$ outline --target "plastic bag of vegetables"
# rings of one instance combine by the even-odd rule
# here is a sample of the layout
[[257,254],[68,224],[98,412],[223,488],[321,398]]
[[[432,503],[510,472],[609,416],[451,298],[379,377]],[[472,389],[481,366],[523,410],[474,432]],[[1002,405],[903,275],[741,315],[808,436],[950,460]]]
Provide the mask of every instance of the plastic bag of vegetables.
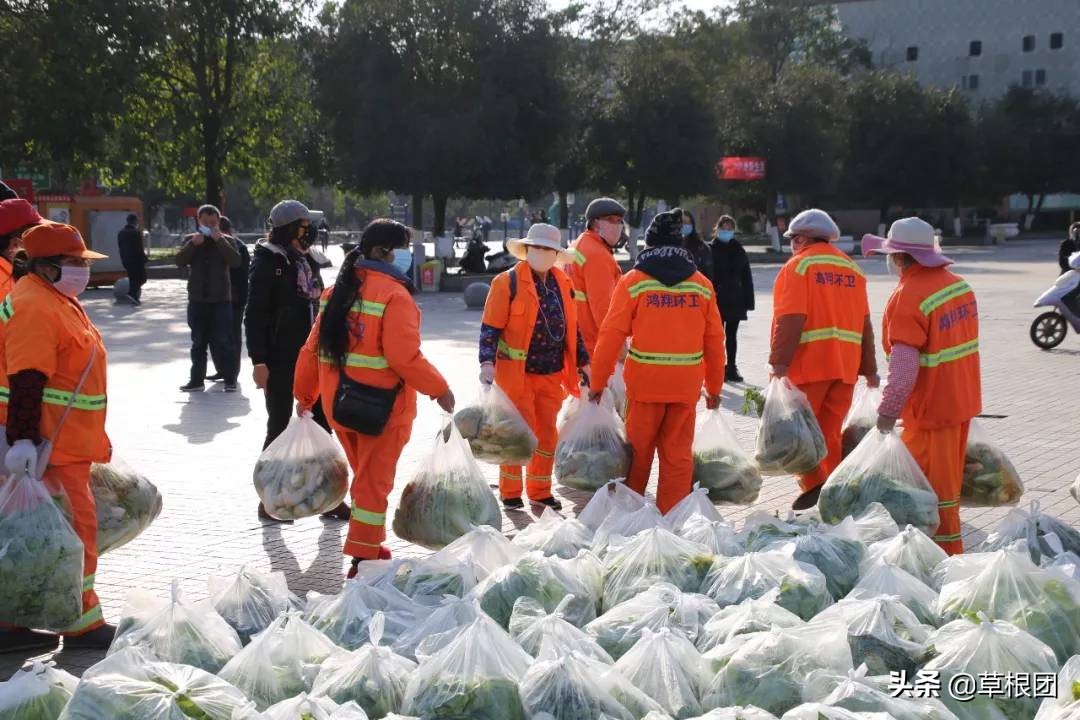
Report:
[[395,653],[391,649],[381,646],[383,617],[381,613],[376,613],[370,628],[371,643],[351,652],[336,651],[322,665],[312,687],[312,696],[317,697],[327,697],[338,703],[356,702],[372,720],[379,720],[390,713],[400,711],[409,677],[418,668],[416,663]]
[[602,554],[606,552],[610,544],[620,545],[649,529],[660,528],[671,530],[671,524],[660,512],[654,503],[650,502],[637,510],[623,514],[613,513],[608,516],[595,532],[592,548],[594,551]]
[[537,601],[529,597],[520,597],[515,603],[509,623],[509,635],[532,657],[539,657],[542,645],[547,644],[552,651],[562,655],[574,651],[608,665],[614,664],[614,660],[584,631],[566,620],[563,616],[567,607],[574,601],[573,596],[566,596],[553,611],[549,612]]
[[615,669],[622,673],[633,685],[658,702],[665,712],[678,720],[682,720],[699,714],[703,711],[701,697],[709,681],[702,658],[692,642],[680,633],[674,632],[668,627],[655,632],[648,629],[643,630],[641,639],[615,663]]
[[711,570],[713,557],[704,546],[689,542],[662,528],[653,528],[639,534],[624,544],[609,551],[604,561],[604,591],[602,608],[608,610],[661,582],[670,583],[685,592],[698,592],[706,575]]
[[328,595],[310,593],[304,615],[304,619],[336,644],[348,650],[355,650],[370,641],[369,626],[376,612],[381,612],[385,620],[381,629],[386,642],[392,643],[415,623],[416,617],[425,610],[390,585],[369,583],[355,578],[345,582],[340,593]]
[[157,661],[136,648],[129,648],[109,657],[86,672],[60,716],[62,720],[169,720],[232,720],[249,704],[242,691],[215,675],[188,665]]
[[658,583],[609,610],[585,627],[585,631],[613,658],[619,659],[636,644],[646,629],[657,631],[667,628],[677,631],[692,642],[698,642],[706,624],[721,609],[710,598],[694,593],[685,593],[669,583]]
[[150,481],[114,456],[109,464],[92,464],[91,469],[91,490],[94,497],[98,525],[97,530],[97,549],[100,556],[129,542],[142,533],[160,514],[162,507],[162,498],[160,493]]
[[253,636],[265,629],[285,610],[300,608],[300,600],[289,591],[284,574],[280,573],[269,574],[257,571],[245,565],[241,567],[235,576],[228,578],[212,576],[208,579],[209,592],[214,609],[237,633],[242,643],[246,645]]
[[852,517],[857,535],[862,542],[869,544],[892,538],[899,534],[900,528],[887,509],[881,503],[873,502],[864,508],[862,512]]
[[432,555],[414,564],[406,575],[396,585],[407,595],[423,605],[438,605],[445,595],[463,596],[494,571],[500,567],[517,562],[526,552],[512,543],[498,530],[486,524],[476,527]]
[[859,566],[866,554],[866,547],[856,539],[826,530],[811,529],[789,540],[780,540],[767,546],[767,549],[776,549],[789,553],[796,560],[818,568],[826,579],[827,588],[833,599],[837,600],[847,595],[859,579]]
[[897,431],[888,433],[874,432],[867,435],[856,449],[832,472],[821,491],[818,506],[822,519],[829,523],[840,523],[846,516],[861,513],[871,502],[880,502],[900,525],[910,524],[928,533],[934,532],[939,525],[938,498],[919,466],[902,441]]
[[1040,564],[1044,556],[1054,557],[1063,552],[1072,552],[1080,555],[1080,531],[1056,518],[1041,511],[1040,501],[1033,501],[1028,509],[1014,508],[1010,510],[997,527],[977,549],[981,552],[989,552],[1007,547],[1018,540],[1026,540],[1033,562]]
[[933,589],[939,588],[935,575],[935,570],[948,556],[928,535],[908,524],[896,537],[870,545],[864,562],[862,572],[880,563],[899,567]]
[[336,646],[330,639],[303,620],[298,612],[288,611],[280,616],[264,631],[253,638],[252,642],[230,660],[220,672],[220,677],[241,689],[261,710],[310,690],[310,681],[315,678],[311,666],[320,664],[334,652]]
[[702,586],[703,592],[722,606],[738,604],[749,598],[760,598],[770,590],[779,589],[777,604],[805,620],[809,620],[834,601],[828,591],[826,577],[815,567],[796,560],[787,552],[772,550],[750,553],[735,557],[717,557]]
[[466,439],[476,459],[494,464],[523,465],[529,462],[537,446],[537,439],[520,412],[502,389],[495,384],[482,384],[475,403],[456,412],[452,421],[462,437]]
[[393,529],[396,536],[436,550],[464,535],[475,526],[488,525],[501,530],[501,515],[498,502],[486,482],[467,444],[455,425],[450,424],[436,435],[434,448],[403,490],[393,521]]
[[260,720],[331,720],[339,708],[339,704],[328,698],[311,697],[304,692],[297,696],[280,702],[267,709]]
[[660,706],[609,666],[576,652],[546,654],[529,668],[521,682],[522,698],[530,717],[548,720],[637,720],[647,713],[660,710]]
[[1057,677],[1057,697],[1044,700],[1035,720],[1077,720],[1080,716],[1080,655],[1073,657],[1063,665]]
[[233,657],[240,652],[242,646],[238,635],[208,602],[190,603],[183,598],[178,581],[173,580],[169,599],[162,599],[142,590],[135,590],[130,593],[113,641],[108,652],[112,654],[129,647],[143,648],[152,656],[162,661],[190,665],[215,674]]
[[[952,621],[935,632],[929,640],[936,654],[923,668],[927,671],[938,674],[942,688],[947,688],[954,677],[961,674],[977,677],[983,674],[999,675],[1041,673],[1053,674],[1057,672],[1058,666],[1053,650],[1043,642],[1008,622],[988,620],[984,614],[973,620],[965,618]],[[971,698],[958,699],[943,691],[941,698],[945,705],[961,720],[1026,720],[1035,716],[1039,701],[1030,697],[1005,697],[973,694]]]
[[531,597],[548,611],[554,611],[567,596],[573,596],[573,600],[562,606],[562,616],[571,624],[581,627],[596,617],[597,598],[593,597],[585,584],[556,560],[535,551],[526,554],[514,564],[498,568],[475,588],[474,594],[479,600],[482,609],[503,628],[508,627],[515,603],[521,597]]
[[981,613],[989,618],[1009,621],[1050,646],[1061,663],[1080,651],[1080,583],[1034,565],[1021,542],[1013,547],[991,553],[980,553],[952,556],[938,567],[942,587],[938,607],[944,622]]
[[420,661],[436,652],[451,641],[483,613],[475,597],[458,598],[453,596],[446,596],[438,606],[426,609],[426,613],[419,615],[415,623],[398,638],[391,646],[394,652],[407,658]]
[[826,669],[844,673],[853,669],[851,655],[846,638],[846,625],[833,623],[813,623],[800,627],[777,629],[745,636],[737,649],[725,661],[707,691],[703,702],[708,708],[751,703],[776,715],[785,712],[802,703],[802,685],[807,674],[813,670]]
[[1043,558],[1040,566],[1052,570],[1059,572],[1065,576],[1074,580],[1080,581],[1080,557],[1071,552],[1064,552],[1053,558]]
[[0,619],[17,626],[62,630],[78,620],[82,613],[83,561],[84,548],[62,508],[67,505],[67,498],[60,486],[47,478],[44,482],[25,475],[0,479],[0,579]]
[[683,524],[678,535],[684,539],[707,547],[713,555],[733,556],[742,554],[745,550],[739,541],[738,536],[733,527],[724,521],[712,521],[700,515],[694,515]]
[[0,720],[56,720],[70,699],[79,681],[75,677],[51,664],[35,662],[32,666],[16,671],[7,682],[0,683]]
[[777,720],[775,715],[752,705],[745,706],[733,706],[711,710],[691,720]]
[[759,598],[749,598],[735,605],[730,605],[723,608],[706,622],[696,641],[696,647],[703,653],[725,644],[738,635],[767,631],[773,628],[790,628],[802,626],[804,622],[801,618],[776,603],[780,589],[773,589]]
[[866,600],[881,596],[895,596],[909,609],[922,624],[937,627],[943,624],[936,608],[938,599],[937,592],[917,578],[899,567],[879,560],[868,566],[864,566],[859,581],[845,599]]
[[613,406],[620,417],[625,421],[627,406],[627,398],[625,381],[624,376],[624,363],[618,362],[612,375],[608,383],[607,390],[610,391]]
[[774,378],[770,382],[766,391],[764,407],[760,419],[757,440],[756,462],[763,475],[804,474],[814,470],[827,455],[826,443],[806,396],[786,378]]
[[287,427],[259,456],[253,474],[255,488],[268,514],[277,519],[290,520],[313,516],[331,510],[342,502],[348,490],[349,469],[344,453],[328,432],[316,423],[310,411],[302,417],[292,416]]
[[639,510],[648,503],[645,497],[627,487],[623,480],[609,482],[603,489],[596,491],[578,515],[578,520],[592,530],[597,530],[609,515],[630,513]]
[[865,600],[845,598],[820,613],[813,622],[833,622],[847,624],[847,636],[855,665],[865,664],[873,674],[887,674],[891,671],[905,671],[911,675],[928,657],[927,641],[933,628],[923,624],[896,596],[881,596]]
[[969,431],[960,501],[963,506],[984,507],[993,507],[1017,504],[1024,492],[1023,483],[1015,468],[998,446],[993,443],[980,424],[973,420]]
[[882,399],[882,390],[878,388],[871,388],[865,385],[860,385],[856,391],[849,411],[843,422],[842,429],[842,456],[846,458],[858,445],[868,432],[876,428],[879,407]]
[[492,619],[481,616],[438,652],[425,660],[411,677],[406,690],[403,713],[420,716],[426,720],[523,720],[527,717],[518,687],[532,659]]
[[745,452],[741,448],[730,424],[720,409],[708,410],[698,417],[692,448],[693,458],[693,482],[706,489],[712,502],[730,504],[749,504],[757,500],[762,483],[761,474]]
[[685,523],[694,517],[699,516],[712,521],[723,521],[722,517],[711,500],[707,489],[696,483],[690,492],[664,515],[665,520],[672,531],[679,534]]
[[555,452],[553,472],[556,479],[564,486],[585,491],[596,491],[612,480],[626,477],[630,466],[631,449],[627,442],[622,421],[608,402],[585,402],[574,418],[572,423],[561,432]]
[[864,664],[853,671],[845,674],[824,670],[815,670],[808,675],[803,688],[803,699],[807,702],[817,702],[830,707],[837,707],[856,712],[886,713],[896,720],[956,720],[956,716],[935,698],[916,699],[904,697],[894,697],[895,693],[889,687],[888,676],[881,678],[868,677],[868,667]]
[[839,707],[831,706],[821,703],[804,703],[783,714],[781,720],[896,720],[890,716],[882,713],[867,713],[852,711]]
[[526,526],[513,537],[513,545],[525,551],[538,550],[546,555],[567,559],[575,557],[581,550],[590,548],[593,540],[593,531],[577,519],[564,517],[551,508],[546,508],[538,520]]

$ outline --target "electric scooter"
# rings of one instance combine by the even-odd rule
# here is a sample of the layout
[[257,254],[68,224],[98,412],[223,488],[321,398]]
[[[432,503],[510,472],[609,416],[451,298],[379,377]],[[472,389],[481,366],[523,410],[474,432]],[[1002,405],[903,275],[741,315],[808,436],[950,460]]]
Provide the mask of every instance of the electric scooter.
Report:
[[1034,307],[1049,307],[1054,309],[1037,316],[1030,327],[1030,336],[1033,343],[1043,350],[1053,349],[1064,341],[1070,325],[1076,333],[1080,334],[1080,251],[1070,256],[1069,265],[1071,269],[1059,276],[1055,283],[1035,301]]

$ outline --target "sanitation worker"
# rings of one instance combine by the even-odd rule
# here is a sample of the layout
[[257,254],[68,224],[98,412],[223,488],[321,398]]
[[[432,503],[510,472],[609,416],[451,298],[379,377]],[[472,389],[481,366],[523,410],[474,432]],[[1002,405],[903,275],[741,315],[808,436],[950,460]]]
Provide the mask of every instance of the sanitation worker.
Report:
[[[510,399],[536,435],[538,443],[527,469],[525,489],[531,502],[561,510],[561,503],[552,496],[551,477],[557,440],[556,417],[568,393],[578,394],[578,372],[587,378],[589,357],[577,325],[578,312],[572,297],[571,280],[554,264],[572,262],[574,255],[562,248],[560,230],[546,223],[537,223],[529,228],[526,238],[508,241],[507,250],[520,261],[515,266],[494,278],[485,304],[479,344],[482,384],[496,383]],[[501,464],[499,478],[500,497],[506,509],[523,508],[521,466]]]
[[622,275],[621,269],[614,258],[614,250],[623,237],[625,209],[617,200],[604,197],[591,201],[586,210],[586,229],[571,247],[574,261],[567,266],[567,272],[573,284],[573,296],[577,303],[579,324],[586,349],[591,355],[594,351],[600,325],[608,311],[613,291]]
[[626,340],[631,339],[625,366],[627,401],[626,432],[633,451],[627,486],[644,494],[655,453],[659,452],[660,463],[657,505],[661,512],[667,512],[691,491],[693,468],[692,451],[697,403],[705,386],[707,409],[719,408],[725,368],[725,333],[711,282],[697,269],[691,255],[683,246],[681,209],[658,214],[647,229],[645,250],[638,256],[635,267],[623,276],[616,287],[610,309],[601,326],[593,364],[590,399],[598,403]]
[[[409,229],[394,220],[376,219],[363,230],[359,246],[346,255],[334,285],[323,293],[324,306],[298,356],[293,387],[299,413],[309,412],[320,398],[323,410],[345,452],[353,473],[351,518],[343,551],[352,560],[347,576],[354,577],[362,560],[390,559],[390,550],[384,545],[387,499],[393,487],[398,459],[409,438],[416,413],[417,391],[434,399],[445,412],[453,412],[454,398],[445,379],[420,351],[420,310],[411,296],[411,281],[393,265],[394,250],[409,246]],[[334,399],[344,376],[387,401],[387,411],[379,434],[369,434],[340,423],[334,415]]]
[[[88,285],[91,263],[106,256],[88,249],[76,227],[49,222],[34,226],[21,237],[28,259],[28,274],[20,279],[0,307],[0,321],[4,326],[4,374],[8,385],[6,439],[10,447],[4,460],[8,473],[23,473],[57,483],[64,490],[71,507],[73,528],[84,545],[82,617],[69,627],[60,629],[66,648],[108,648],[116,628],[105,623],[94,585],[97,562],[97,516],[90,484],[90,464],[109,462],[112,450],[105,430],[106,408],[106,350],[99,333],[76,298]],[[6,649],[41,647],[47,638],[40,632],[15,628],[7,633]],[[41,444],[51,442],[51,453],[41,453]]]
[[826,441],[828,454],[815,470],[798,478],[801,492],[792,505],[794,510],[804,510],[816,505],[822,485],[842,459],[841,433],[843,421],[850,407],[857,377],[863,374],[872,388],[878,386],[873,330],[870,319],[865,277],[855,262],[833,245],[839,239],[839,229],[830,216],[822,210],[810,209],[800,213],[793,219],[785,236],[790,238],[794,254],[782,268],[775,282],[773,294],[773,319],[769,360],[772,377],[787,377],[807,396]]
[[878,428],[884,433],[892,430],[900,417],[903,421],[902,438],[938,495],[940,524],[933,538],[949,554],[963,553],[959,512],[959,503],[970,420],[981,412],[978,306],[971,285],[947,269],[953,261],[941,253],[930,225],[914,216],[893,222],[886,239],[867,234],[862,241],[863,255],[884,254],[891,272],[899,279],[886,307],[882,328],[884,349],[889,359],[888,377],[879,409]]
[[22,249],[21,237],[28,230],[44,221],[29,202],[23,199],[16,198],[0,201],[0,301],[12,291],[18,273],[15,266],[20,260],[16,257]]

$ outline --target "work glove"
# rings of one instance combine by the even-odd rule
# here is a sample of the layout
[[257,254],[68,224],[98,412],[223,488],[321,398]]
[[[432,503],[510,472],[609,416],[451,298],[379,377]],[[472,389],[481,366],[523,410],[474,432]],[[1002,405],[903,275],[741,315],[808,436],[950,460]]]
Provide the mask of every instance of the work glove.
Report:
[[495,368],[493,363],[487,362],[481,364],[480,378],[481,384],[490,385],[493,383],[495,376]]
[[32,477],[37,477],[38,450],[32,441],[27,439],[20,439],[7,452],[4,461],[9,474],[17,476],[23,474]]

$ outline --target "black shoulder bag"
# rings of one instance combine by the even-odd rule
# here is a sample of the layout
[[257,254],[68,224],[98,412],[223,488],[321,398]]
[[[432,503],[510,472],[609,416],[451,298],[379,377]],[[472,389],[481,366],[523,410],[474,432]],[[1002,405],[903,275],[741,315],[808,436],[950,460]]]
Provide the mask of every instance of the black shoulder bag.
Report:
[[343,368],[340,374],[339,384],[333,399],[332,412],[334,420],[341,425],[362,434],[376,436],[381,434],[389,420],[398,394],[404,384],[400,382],[392,388],[379,388],[355,381],[346,375]]

